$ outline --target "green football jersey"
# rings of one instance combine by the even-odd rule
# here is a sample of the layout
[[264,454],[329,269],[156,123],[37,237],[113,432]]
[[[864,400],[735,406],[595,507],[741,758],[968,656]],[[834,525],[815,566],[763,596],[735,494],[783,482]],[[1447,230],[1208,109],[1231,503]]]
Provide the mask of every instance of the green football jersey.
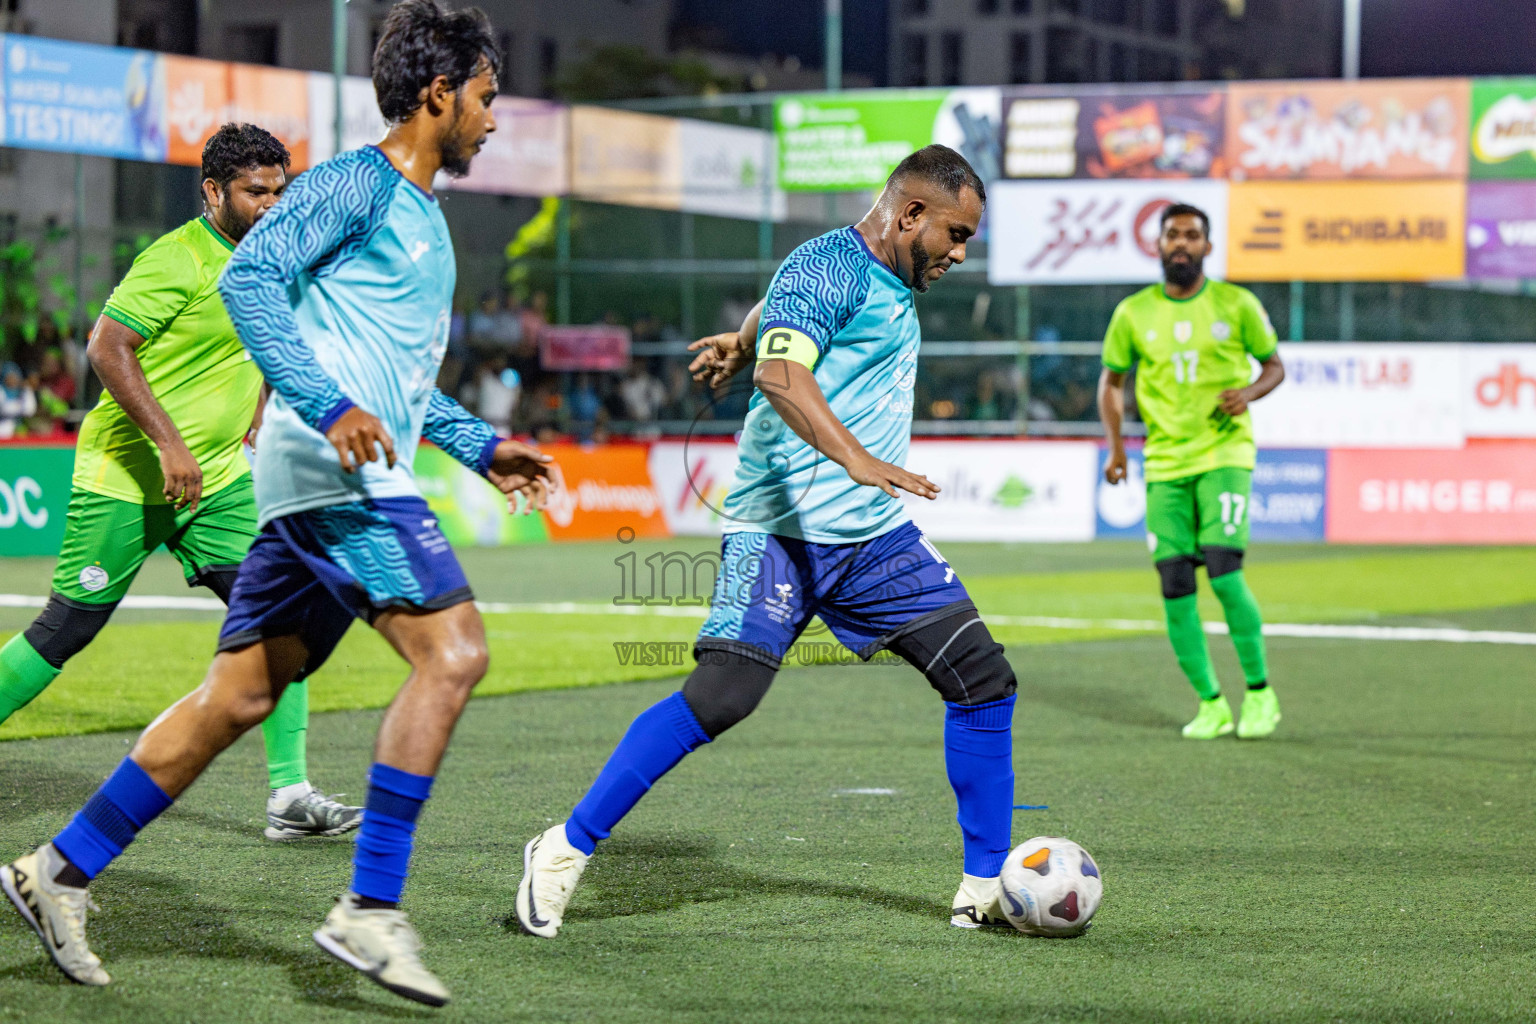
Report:
[[[253,418],[263,378],[240,343],[217,290],[217,281],[234,247],[201,216],[162,236],[140,255],[105,304],[104,314],[146,339],[135,352],[155,399],[170,417],[202,471],[205,497],[249,474],[249,467],[240,446]],[[73,486],[98,494],[142,504],[166,504],[157,448],[107,391],[81,423]]]
[[1276,352],[1277,336],[1262,305],[1249,290],[1226,282],[1207,280],[1199,292],[1185,300],[1170,299],[1158,283],[1127,297],[1116,307],[1105,338],[1101,361],[1108,369],[1126,373],[1136,361],[1135,394],[1140,415],[1147,428],[1144,471],[1148,482],[1181,479],[1221,467],[1254,468],[1256,452],[1249,413],[1232,418],[1216,411],[1222,390],[1247,386],[1252,378],[1250,355],[1262,361]]

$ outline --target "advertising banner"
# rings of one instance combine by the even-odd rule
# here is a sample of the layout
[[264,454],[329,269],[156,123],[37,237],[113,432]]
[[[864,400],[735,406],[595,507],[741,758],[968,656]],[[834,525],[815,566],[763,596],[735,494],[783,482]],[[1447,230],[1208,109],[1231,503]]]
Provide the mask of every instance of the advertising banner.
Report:
[[1228,160],[1232,179],[1463,178],[1467,169],[1467,119],[1469,79],[1392,79],[1371,81],[1295,82],[1277,84],[1235,83],[1229,87],[1227,106]]
[[1468,177],[1480,179],[1536,178],[1536,77],[1481,79],[1474,80],[1471,89],[1471,156]]
[[9,146],[157,162],[166,159],[164,70],[160,56],[146,51],[71,43],[29,36],[3,35],[0,40],[4,55],[4,143]]
[[0,556],[57,555],[63,538],[75,455],[73,447],[0,445]]
[[550,102],[499,96],[491,104],[497,127],[473,161],[468,175],[460,179],[444,179],[442,187],[453,190],[512,195],[542,196],[566,194],[570,186],[568,159],[569,108]]
[[[1259,542],[1322,542],[1325,536],[1327,483],[1327,453],[1320,450],[1259,449],[1253,475],[1251,498],[1246,512],[1250,521],[1250,539]],[[1143,539],[1146,534],[1145,522],[1146,502],[1142,454],[1139,449],[1128,450],[1127,481],[1113,486],[1104,481],[1102,471],[1108,460],[1108,449],[1101,449],[1099,461],[1096,538]]]
[[621,371],[627,369],[630,361],[631,331],[628,327],[598,324],[594,325],[547,325],[539,331],[540,364],[543,370],[562,372],[597,371]]
[[[1228,185],[1224,182],[1191,180],[1179,182],[1108,181],[1104,182],[995,182],[989,190],[991,235],[987,277],[992,284],[1151,282],[1160,279],[1161,267],[1157,246],[1161,210],[1176,202],[1192,203],[1208,212],[1213,239],[1226,238]],[[1218,245],[1205,264],[1207,274],[1223,278],[1228,268],[1224,246]]]
[[[348,76],[343,79],[342,97],[343,111],[342,152],[381,142],[388,129],[379,109],[371,79],[360,76]],[[310,152],[312,164],[317,164],[334,156],[334,115],[335,95],[332,75],[309,73],[307,77]]]
[[547,542],[548,534],[543,515],[510,515],[506,497],[485,479],[430,444],[423,444],[417,451],[413,464],[415,478],[445,537],[455,546],[491,546]]
[[1164,178],[1225,177],[1225,95],[1219,91],[1196,92],[1128,92],[1055,97],[1005,94],[1004,169],[1009,178]]
[[1425,181],[1417,182],[1253,182],[1230,185],[1227,272],[1233,280],[1268,281],[1418,281],[1461,277],[1466,263],[1465,225],[1466,187],[1459,181]]
[[928,477],[942,488],[934,501],[903,495],[912,519],[930,538],[937,540],[1015,541],[1084,541],[1094,537],[1094,474],[1097,463],[1097,446],[1095,442],[939,441],[913,441],[905,468]]
[[172,164],[200,167],[203,145],[220,126],[231,121],[256,124],[275,135],[290,150],[293,171],[300,171],[311,165],[310,140],[309,73],[261,66],[168,55],[162,58],[165,70],[168,147],[165,159]]
[[1335,450],[1329,454],[1327,540],[1339,543],[1421,543],[1536,544],[1536,443],[1528,441],[1471,442],[1462,450],[1407,450],[1389,451]]
[[692,212],[756,220],[766,211],[773,221],[783,221],[787,215],[786,195],[773,181],[776,166],[773,135],[760,130],[691,119],[681,119],[679,128],[682,157],[682,209]]
[[677,536],[718,536],[722,531],[724,501],[733,480],[737,462],[737,446],[729,441],[691,438],[680,442],[664,441],[651,444],[648,463],[652,481],[661,499],[664,514],[671,533]]
[[936,142],[952,147],[965,156],[985,182],[1001,177],[999,144],[1002,92],[994,88],[961,89],[875,90],[784,95],[775,101],[774,122],[778,144],[780,185],[788,191],[874,190],[881,187],[898,162],[915,150]]
[[1357,447],[1390,448],[1460,447],[1465,437],[1462,413],[1462,358],[1459,345],[1444,344],[1281,343],[1278,350],[1286,368],[1286,381],[1266,398],[1250,405],[1255,439],[1263,447]]
[[1468,182],[1465,275],[1470,278],[1536,278],[1536,182],[1496,181]]
[[570,122],[572,159],[571,186],[573,193],[583,198],[601,202],[676,210],[681,206],[682,164],[678,121],[672,118],[585,106],[571,107]]
[[565,486],[558,490],[549,508],[543,513],[552,540],[604,540],[665,537],[669,535],[661,497],[649,476],[647,446],[640,444],[614,444],[592,447],[570,444],[542,445],[542,450],[554,456],[562,471]]
[[1536,438],[1536,345],[1502,344],[1461,345],[1463,413],[1466,436],[1470,438]]

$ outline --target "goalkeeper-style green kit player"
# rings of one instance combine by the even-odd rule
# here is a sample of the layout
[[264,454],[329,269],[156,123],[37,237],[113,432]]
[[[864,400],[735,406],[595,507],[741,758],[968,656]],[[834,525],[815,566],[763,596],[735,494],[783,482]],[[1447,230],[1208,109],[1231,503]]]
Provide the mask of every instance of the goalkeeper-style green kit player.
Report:
[[[226,124],[210,138],[202,155],[204,214],[158,239],[140,255],[107,302],[87,351],[107,390],[81,424],[65,531],[47,605],[29,627],[0,648],[0,723],[36,697],[105,625],[149,554],[163,544],[181,564],[189,585],[205,585],[227,603],[237,568],[256,534],[256,512],[250,469],[242,445],[256,411],[263,377],[237,337],[217,289],[218,278],[240,238],[272,207],[286,186],[289,153],[278,139],[253,124]],[[267,837],[276,840],[349,832],[360,824],[362,810],[337,803],[309,786],[306,762],[307,686],[292,684],[263,726],[272,791],[267,803]]]
[[[1199,712],[1182,730],[1186,738],[1211,739],[1234,732],[1233,712],[1215,676],[1197,606],[1196,568],[1203,563],[1222,609],[1248,685],[1236,734],[1243,739],[1269,736],[1281,721],[1278,700],[1268,678],[1260,610],[1245,580],[1242,564],[1249,534],[1249,500],[1256,450],[1247,404],[1268,394],[1285,378],[1274,329],[1257,297],[1242,287],[1205,278],[1202,262],[1211,250],[1208,216],[1193,205],[1174,204],[1162,212],[1159,247],[1165,281],[1128,296],[1114,311],[1104,342],[1098,404],[1111,449],[1104,476],[1111,485],[1125,481],[1127,461],[1122,438],[1125,377],[1135,362],[1137,407],[1148,431],[1144,449],[1148,543],[1161,580],[1168,632],[1178,662],[1200,697]],[[1252,382],[1250,356],[1261,364],[1260,374]]]

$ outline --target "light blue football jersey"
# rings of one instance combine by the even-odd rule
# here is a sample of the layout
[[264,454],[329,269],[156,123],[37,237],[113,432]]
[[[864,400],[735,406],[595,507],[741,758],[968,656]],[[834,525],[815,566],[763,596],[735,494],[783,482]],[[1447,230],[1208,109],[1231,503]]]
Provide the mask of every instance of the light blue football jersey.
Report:
[[[379,149],[371,146],[347,152],[300,175],[235,250],[221,278],[220,291],[239,336],[273,389],[257,440],[254,479],[259,524],[304,510],[373,498],[421,496],[411,469],[422,435],[483,474],[497,440],[492,429],[436,390],[435,382],[447,343],[457,269],[449,233],[436,198],[405,178]],[[393,469],[380,460],[347,474],[323,432],[354,404],[377,417],[390,434],[397,458]]]
[[[848,226],[810,240],[793,251],[774,276],[761,314],[759,338],[777,327],[789,327],[810,337],[820,351],[812,371],[834,414],[873,456],[896,465],[905,464],[910,441],[920,331],[911,288],[873,254],[856,229]],[[854,543],[881,535],[909,520],[903,503],[878,488],[854,483],[843,469],[812,448],[789,427],[758,390],[753,392],[741,436],[734,482],[723,505],[724,532],[764,532],[819,543]]]

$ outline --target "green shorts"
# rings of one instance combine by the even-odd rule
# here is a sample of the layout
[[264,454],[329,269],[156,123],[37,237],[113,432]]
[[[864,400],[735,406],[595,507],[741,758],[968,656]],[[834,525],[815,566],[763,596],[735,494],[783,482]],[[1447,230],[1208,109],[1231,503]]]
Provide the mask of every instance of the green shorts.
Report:
[[163,544],[181,562],[189,586],[197,585],[209,570],[236,569],[256,535],[256,512],[251,477],[247,475],[202,499],[196,512],[164,504],[142,505],[77,489],[72,492],[67,512],[66,526],[53,581],[53,590],[65,597],[85,604],[114,604],[122,599],[147,556]]
[[1155,563],[1182,555],[1202,559],[1201,550],[1210,546],[1246,550],[1249,536],[1248,516],[1252,471],[1244,468],[1224,467],[1174,481],[1148,482],[1146,521],[1149,548]]

